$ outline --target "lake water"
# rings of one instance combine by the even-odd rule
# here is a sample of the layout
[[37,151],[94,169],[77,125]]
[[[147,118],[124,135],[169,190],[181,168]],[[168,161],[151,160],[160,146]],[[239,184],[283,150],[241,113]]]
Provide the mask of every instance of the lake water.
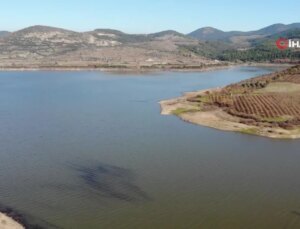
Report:
[[283,229],[300,228],[300,140],[275,140],[261,137],[221,131],[186,123],[173,116],[161,116],[158,101],[179,96],[184,92],[221,86],[254,76],[270,72],[275,69],[250,67],[239,67],[226,70],[197,73],[169,72],[140,75],[128,74],[114,74],[99,72],[0,72],[0,203],[11,207],[22,213],[31,221],[47,228],[88,229],[139,229],[143,228],[182,229],[191,228],[252,229]]

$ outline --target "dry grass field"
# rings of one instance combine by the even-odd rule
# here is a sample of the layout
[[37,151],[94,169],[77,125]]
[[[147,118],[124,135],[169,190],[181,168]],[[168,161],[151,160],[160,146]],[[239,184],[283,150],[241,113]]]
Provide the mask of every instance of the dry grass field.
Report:
[[230,85],[222,89],[222,90],[198,95],[189,99],[190,102],[196,103],[200,106],[205,109],[216,107],[220,108],[227,113],[240,119],[240,123],[262,126],[261,125],[280,127],[288,129],[300,126],[300,66],[298,65],[282,71],[246,80],[239,83]]

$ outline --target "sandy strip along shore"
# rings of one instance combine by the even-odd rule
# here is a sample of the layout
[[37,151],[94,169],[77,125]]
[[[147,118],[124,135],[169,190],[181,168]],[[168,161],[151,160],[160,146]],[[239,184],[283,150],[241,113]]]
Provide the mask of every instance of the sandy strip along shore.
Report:
[[0,229],[24,229],[26,228],[12,218],[3,213],[0,213]]

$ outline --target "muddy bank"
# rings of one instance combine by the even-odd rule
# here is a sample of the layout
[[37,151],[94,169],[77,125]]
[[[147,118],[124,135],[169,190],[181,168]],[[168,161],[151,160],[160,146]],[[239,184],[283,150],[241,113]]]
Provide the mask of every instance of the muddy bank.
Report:
[[41,219],[36,219],[25,214],[18,210],[2,204],[0,204],[0,229],[40,229],[51,228],[56,229],[60,228],[55,225],[49,223]]
[[0,228],[3,229],[25,229],[29,228],[35,229],[39,229],[43,228],[36,225],[31,225],[25,218],[25,216],[16,210],[10,207],[5,206],[0,204]]

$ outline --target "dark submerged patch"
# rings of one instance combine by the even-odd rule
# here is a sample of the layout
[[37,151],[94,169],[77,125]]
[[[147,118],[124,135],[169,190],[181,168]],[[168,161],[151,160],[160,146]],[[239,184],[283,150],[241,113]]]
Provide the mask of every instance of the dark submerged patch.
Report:
[[127,169],[116,166],[104,164],[99,164],[99,165],[89,168],[88,167],[72,165],[71,168],[78,172],[79,172],[79,176],[85,184],[99,195],[106,198],[110,198],[125,201],[132,202],[137,201],[150,200],[149,196],[139,187],[134,183],[134,177],[131,171]]
[[300,217],[300,211],[292,210],[294,211],[291,211],[292,214]]

